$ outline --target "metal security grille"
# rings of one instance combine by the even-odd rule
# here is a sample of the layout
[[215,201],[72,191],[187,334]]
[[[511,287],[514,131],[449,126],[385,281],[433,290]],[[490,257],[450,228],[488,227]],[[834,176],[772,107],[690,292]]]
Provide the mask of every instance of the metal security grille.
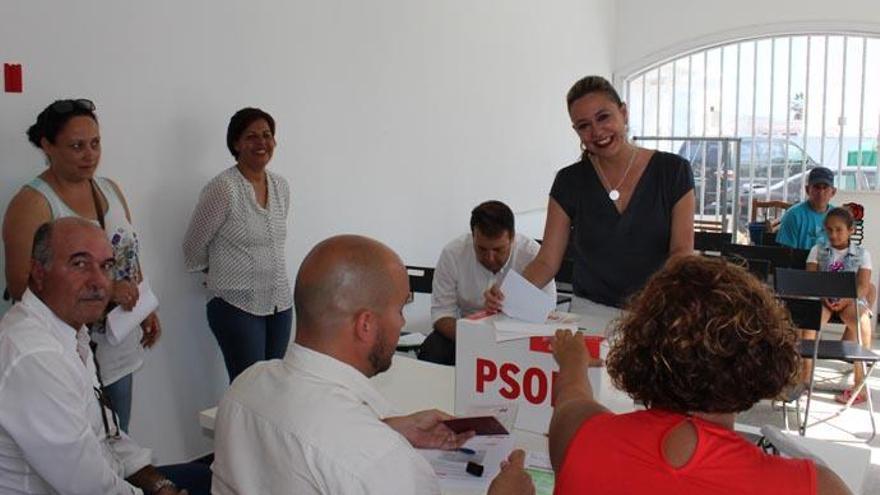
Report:
[[[779,36],[737,41],[681,55],[626,76],[623,89],[629,110],[630,135],[668,137],[655,143],[661,149],[682,154],[692,161],[697,185],[715,182],[713,192],[697,191],[697,215],[708,215],[743,209],[741,215],[748,216],[753,199],[795,202],[802,198],[808,170],[820,164],[835,171],[838,188],[852,190],[878,190],[878,141],[880,137],[880,42],[880,38],[861,35],[823,33]],[[713,150],[706,141],[668,139],[673,136],[685,138],[739,138],[741,149],[738,172],[722,168],[717,144]],[[727,206],[717,204],[723,198]]]

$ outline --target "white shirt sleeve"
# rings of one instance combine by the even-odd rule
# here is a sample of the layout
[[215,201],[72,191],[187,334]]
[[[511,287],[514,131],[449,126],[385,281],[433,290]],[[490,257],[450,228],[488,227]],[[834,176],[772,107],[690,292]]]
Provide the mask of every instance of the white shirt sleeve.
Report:
[[818,256],[817,247],[818,246],[814,245],[809,252],[806,261],[806,263],[817,263]]
[[[130,485],[113,470],[103,455],[101,442],[94,432],[88,418],[88,406],[78,392],[79,386],[73,379],[80,371],[67,369],[70,365],[55,352],[43,351],[24,355],[0,382],[0,402],[7,404],[15,403],[16,407],[0,407],[0,423],[21,449],[26,460],[43,479],[58,492],[71,495],[87,495],[100,494],[120,495],[140,494],[141,490]],[[119,449],[109,446],[127,468],[143,468],[144,453],[142,449],[133,449],[130,440],[123,438]],[[145,451],[148,463],[149,451]]]
[[431,305],[431,319],[432,325],[442,318],[447,317],[451,317],[457,319],[461,317],[461,312],[457,302],[457,284],[458,274],[457,263],[453,252],[449,249],[444,249],[439,259],[435,270],[432,284]]
[[200,195],[199,200],[193,212],[183,243],[184,258],[186,269],[191,272],[204,271],[208,266],[208,248],[217,232],[226,220],[230,206],[230,193],[226,185],[225,181],[214,179],[205,186]]
[[369,476],[360,480],[355,486],[341,487],[346,489],[338,492],[334,491],[331,493],[354,493],[366,495],[404,494],[423,495],[440,495],[439,485],[433,471],[427,461],[411,448],[393,449],[385,458],[378,460]]

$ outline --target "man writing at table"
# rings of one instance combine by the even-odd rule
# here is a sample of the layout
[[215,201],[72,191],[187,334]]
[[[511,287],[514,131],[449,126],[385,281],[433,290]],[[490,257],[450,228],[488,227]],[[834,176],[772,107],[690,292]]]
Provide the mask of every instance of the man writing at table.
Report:
[[[515,232],[513,212],[505,203],[493,200],[484,202],[471,211],[470,232],[457,237],[445,246],[437,263],[433,278],[431,316],[433,331],[420,347],[419,359],[440,364],[455,365],[456,320],[485,308],[484,290],[501,282],[509,270],[520,272],[534,259],[541,246],[534,240]],[[556,298],[555,282],[551,280],[542,290]]]
[[[391,416],[392,407],[376,390],[368,378],[389,369],[404,320],[402,312],[409,295],[407,271],[396,254],[381,243],[363,237],[347,235],[330,238],[316,245],[303,261],[295,283],[296,336],[284,359],[258,363],[239,375],[222,399],[216,415],[214,494],[435,494],[440,490],[431,466],[412,447],[458,449],[473,433],[455,434],[441,423],[451,417],[437,410],[423,411],[406,416]],[[489,493],[526,493],[531,484],[522,468],[521,451],[500,474]]]

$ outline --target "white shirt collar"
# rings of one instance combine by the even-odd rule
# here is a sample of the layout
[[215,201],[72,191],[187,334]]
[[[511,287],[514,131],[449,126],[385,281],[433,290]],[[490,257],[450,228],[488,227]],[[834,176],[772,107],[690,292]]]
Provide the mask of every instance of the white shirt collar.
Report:
[[90,338],[88,334],[87,327],[84,325],[78,329],[72,327],[61,319],[37,296],[28,288],[23,295],[20,303],[40,317],[46,322],[46,328],[50,330],[62,344],[66,348],[76,351],[78,345],[82,345],[89,342]]
[[392,414],[394,410],[393,406],[377,391],[368,377],[352,366],[337,359],[309,348],[293,343],[289,348],[284,358],[285,365],[290,367],[300,373],[314,376],[320,379],[336,384],[349,390],[375,413],[378,418],[384,418]]

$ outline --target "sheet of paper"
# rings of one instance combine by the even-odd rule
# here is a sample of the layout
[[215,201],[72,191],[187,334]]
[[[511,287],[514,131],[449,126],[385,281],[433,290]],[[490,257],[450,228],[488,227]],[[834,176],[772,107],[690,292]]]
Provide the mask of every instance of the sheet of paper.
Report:
[[418,346],[422,344],[426,338],[425,334],[415,332],[404,335],[400,335],[397,346]]
[[138,286],[138,300],[134,308],[130,311],[126,311],[119,305],[107,314],[107,341],[112,345],[117,345],[123,341],[147,316],[158,308],[158,300],[145,278]]
[[505,277],[500,288],[504,295],[504,301],[501,312],[511,317],[531,323],[544,323],[548,315],[556,306],[555,298],[533,285],[514,270],[510,270]]
[[552,311],[542,323],[534,323],[526,322],[508,317],[504,315],[496,316],[492,323],[496,331],[496,342],[500,342],[536,336],[550,336],[554,335],[557,329],[567,329],[573,331],[577,331],[580,324],[580,315],[569,313]]
[[[462,488],[472,490],[485,490],[500,470],[500,463],[509,456],[514,447],[514,438],[510,435],[472,437],[461,449],[448,451],[438,450],[418,449],[419,453],[430,463],[438,479],[441,489],[449,489]],[[474,462],[484,467],[483,475],[479,477],[466,473],[467,462]]]
[[525,469],[532,479],[536,489],[536,495],[552,495],[555,483],[555,479],[548,453],[544,452],[526,451]]

